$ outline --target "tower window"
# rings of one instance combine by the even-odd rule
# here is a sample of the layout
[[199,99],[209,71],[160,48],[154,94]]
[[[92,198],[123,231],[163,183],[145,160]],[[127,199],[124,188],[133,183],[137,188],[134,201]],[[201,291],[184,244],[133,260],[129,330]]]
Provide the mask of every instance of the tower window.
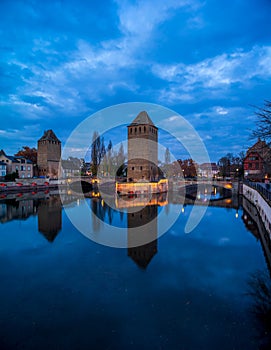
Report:
[[132,128],[130,128],[130,134],[132,134]]

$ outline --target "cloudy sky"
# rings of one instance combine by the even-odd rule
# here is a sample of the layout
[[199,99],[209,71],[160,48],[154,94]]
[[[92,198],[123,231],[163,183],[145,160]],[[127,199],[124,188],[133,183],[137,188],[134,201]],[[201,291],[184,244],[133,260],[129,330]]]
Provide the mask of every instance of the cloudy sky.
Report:
[[41,137],[45,129],[53,129],[63,144],[75,127],[88,116],[106,107],[126,102],[149,102],[162,105],[185,117],[193,126],[204,142],[213,161],[230,152],[237,154],[252,143],[248,138],[255,121],[253,105],[262,106],[265,99],[271,99],[271,2],[267,0],[206,0],[202,0],[88,1],[17,1],[1,0],[0,5],[0,111],[1,118],[0,133],[0,147],[11,155],[24,145],[36,146],[36,140]]

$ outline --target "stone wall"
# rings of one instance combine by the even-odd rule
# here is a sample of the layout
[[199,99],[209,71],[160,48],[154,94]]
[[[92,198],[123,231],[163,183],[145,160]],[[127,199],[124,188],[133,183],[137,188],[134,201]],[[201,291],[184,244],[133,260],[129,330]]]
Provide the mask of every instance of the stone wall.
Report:
[[270,206],[261,195],[258,191],[244,184],[243,185],[243,196],[249,200],[250,202],[254,204],[258,211],[261,217],[261,219],[268,233],[271,234],[271,208]]
[[158,143],[157,145],[158,137],[157,129],[153,126],[145,125],[139,126],[128,126],[128,161],[127,178],[133,181],[143,180],[152,181],[157,180],[158,176]]

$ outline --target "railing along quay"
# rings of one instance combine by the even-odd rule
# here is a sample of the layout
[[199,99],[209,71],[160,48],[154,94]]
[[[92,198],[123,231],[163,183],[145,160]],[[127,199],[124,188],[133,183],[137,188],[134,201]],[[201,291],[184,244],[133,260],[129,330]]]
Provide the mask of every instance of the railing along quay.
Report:
[[269,184],[261,183],[257,183],[249,181],[244,181],[244,185],[245,184],[250,187],[258,191],[269,204],[270,206],[271,204],[271,185]]

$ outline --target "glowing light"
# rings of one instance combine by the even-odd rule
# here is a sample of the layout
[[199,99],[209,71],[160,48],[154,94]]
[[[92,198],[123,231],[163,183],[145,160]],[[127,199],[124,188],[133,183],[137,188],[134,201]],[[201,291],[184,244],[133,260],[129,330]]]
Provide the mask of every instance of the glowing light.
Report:
[[185,211],[184,207],[182,207],[181,212],[184,213]]
[[167,192],[168,190],[168,181],[167,179],[163,179],[158,182],[141,182],[121,183],[116,183],[116,191],[117,193],[122,195],[127,194],[141,194],[154,193],[158,193]]
[[237,218],[239,217],[238,210],[235,215],[236,219]]
[[225,186],[225,188],[230,189],[234,188],[233,187],[231,183],[227,183]]

